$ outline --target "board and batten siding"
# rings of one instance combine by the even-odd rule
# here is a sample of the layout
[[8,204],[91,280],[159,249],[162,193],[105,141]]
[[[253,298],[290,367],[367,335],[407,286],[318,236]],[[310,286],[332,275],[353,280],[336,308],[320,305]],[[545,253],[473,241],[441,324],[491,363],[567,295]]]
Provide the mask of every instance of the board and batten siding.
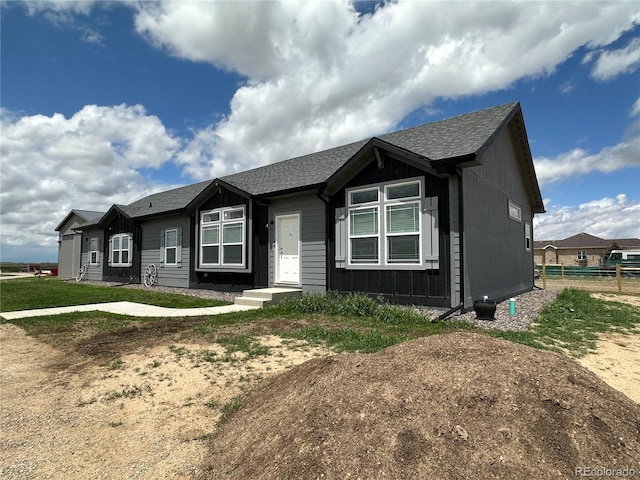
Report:
[[[439,178],[382,152],[383,158],[382,166],[379,166],[376,158],[372,156],[371,161],[338,192],[330,200],[331,218],[335,225],[328,234],[329,276],[329,289],[344,294],[352,292],[365,293],[372,296],[380,296],[393,303],[450,307],[452,302],[452,280],[450,238],[450,200],[448,179]],[[437,225],[433,214],[425,215],[432,223],[432,229],[423,229],[423,236],[431,235],[431,257],[437,252],[437,260],[429,260],[432,268],[374,268],[347,268],[347,216],[346,192],[349,188],[383,184],[420,177],[424,179],[424,197],[423,204],[428,211],[437,206]],[[429,244],[425,237],[423,247]],[[436,250],[432,241],[437,241]]]
[[269,256],[269,285],[273,286],[275,282],[275,216],[280,215],[300,213],[301,251],[301,287],[303,292],[326,292],[326,227],[325,204],[314,194],[303,194],[272,200],[270,207]]
[[[185,216],[172,216],[148,221],[142,223],[142,236],[141,269],[143,275],[149,265],[154,263],[157,273],[157,286],[189,288],[190,244],[190,218]],[[179,261],[178,265],[165,265],[162,247],[164,243],[163,238],[164,230],[178,229],[178,247]]]
[[[532,225],[532,212],[515,155],[509,129],[504,128],[491,146],[482,156],[481,166],[462,169],[463,207],[463,235],[464,302],[465,309],[471,307],[474,300],[482,299],[485,295],[492,299],[500,300],[506,297],[533,289],[533,247],[526,251],[525,244],[525,223]],[[521,222],[509,217],[509,200],[518,204],[522,212]]]

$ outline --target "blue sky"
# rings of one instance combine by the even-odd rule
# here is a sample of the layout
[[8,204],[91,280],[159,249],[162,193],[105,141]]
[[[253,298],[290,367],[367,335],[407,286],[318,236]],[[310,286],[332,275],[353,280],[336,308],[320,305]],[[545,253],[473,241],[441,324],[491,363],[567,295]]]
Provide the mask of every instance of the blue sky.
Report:
[[0,82],[1,125],[0,258],[4,261],[48,261],[57,259],[56,226],[72,208],[103,211],[114,203],[125,204],[154,192],[220,176],[369,137],[508,102],[520,100],[547,213],[534,218],[535,239],[560,239],[583,231],[606,238],[640,237],[640,8],[636,2],[550,2],[397,2],[384,4],[339,2],[200,2],[1,1],[1,59]]

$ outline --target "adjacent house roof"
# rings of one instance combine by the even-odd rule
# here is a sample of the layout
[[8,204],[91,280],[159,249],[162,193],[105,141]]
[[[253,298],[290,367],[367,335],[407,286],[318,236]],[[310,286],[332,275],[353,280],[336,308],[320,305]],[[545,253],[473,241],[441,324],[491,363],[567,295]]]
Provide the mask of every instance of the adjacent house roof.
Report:
[[128,205],[124,205],[114,204],[102,217],[96,225],[101,227],[109,223],[114,216],[123,215],[130,218],[139,219],[156,216],[183,212],[202,195],[206,191],[213,186],[213,180],[210,180],[149,195]]
[[122,211],[132,218],[138,218],[164,214],[181,211],[187,208],[214,180],[209,180],[202,182],[153,194],[145,197],[130,204],[126,205],[120,207]]
[[599,237],[583,232],[561,240],[544,240],[534,241],[534,249],[543,249],[547,248],[564,249],[577,249],[598,248],[609,249],[614,243],[621,248],[640,248],[640,239],[636,238],[618,239],[603,239]]
[[64,225],[74,214],[83,222],[91,222],[99,220],[104,214],[104,212],[91,211],[87,210],[72,209],[65,217],[56,228],[55,231],[60,231]]

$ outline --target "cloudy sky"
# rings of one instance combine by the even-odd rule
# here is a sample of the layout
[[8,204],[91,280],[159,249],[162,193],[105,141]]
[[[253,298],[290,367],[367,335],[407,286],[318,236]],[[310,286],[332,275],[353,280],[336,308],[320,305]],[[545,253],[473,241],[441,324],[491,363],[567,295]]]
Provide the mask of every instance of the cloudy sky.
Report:
[[5,261],[48,261],[57,259],[56,226],[72,208],[103,211],[114,203],[125,204],[154,192],[228,174],[392,131],[512,101],[520,101],[547,213],[535,217],[535,239],[560,239],[583,231],[606,238],[640,237],[640,8],[637,2],[437,2],[417,1],[386,3],[322,1],[313,2],[103,1],[1,1],[1,113],[0,258]]

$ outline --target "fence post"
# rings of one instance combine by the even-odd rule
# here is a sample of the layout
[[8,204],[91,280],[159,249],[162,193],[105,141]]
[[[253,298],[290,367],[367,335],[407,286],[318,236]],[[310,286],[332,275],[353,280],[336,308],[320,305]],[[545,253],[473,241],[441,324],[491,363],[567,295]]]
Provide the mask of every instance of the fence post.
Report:
[[564,264],[562,264],[561,267],[561,277],[563,281],[565,279],[564,270]]
[[622,293],[622,285],[621,270],[621,266],[620,264],[616,264],[616,276],[618,291],[618,293]]
[[543,264],[542,267],[542,273],[543,285],[543,289],[545,289],[545,291],[547,287],[546,282],[546,264]]

